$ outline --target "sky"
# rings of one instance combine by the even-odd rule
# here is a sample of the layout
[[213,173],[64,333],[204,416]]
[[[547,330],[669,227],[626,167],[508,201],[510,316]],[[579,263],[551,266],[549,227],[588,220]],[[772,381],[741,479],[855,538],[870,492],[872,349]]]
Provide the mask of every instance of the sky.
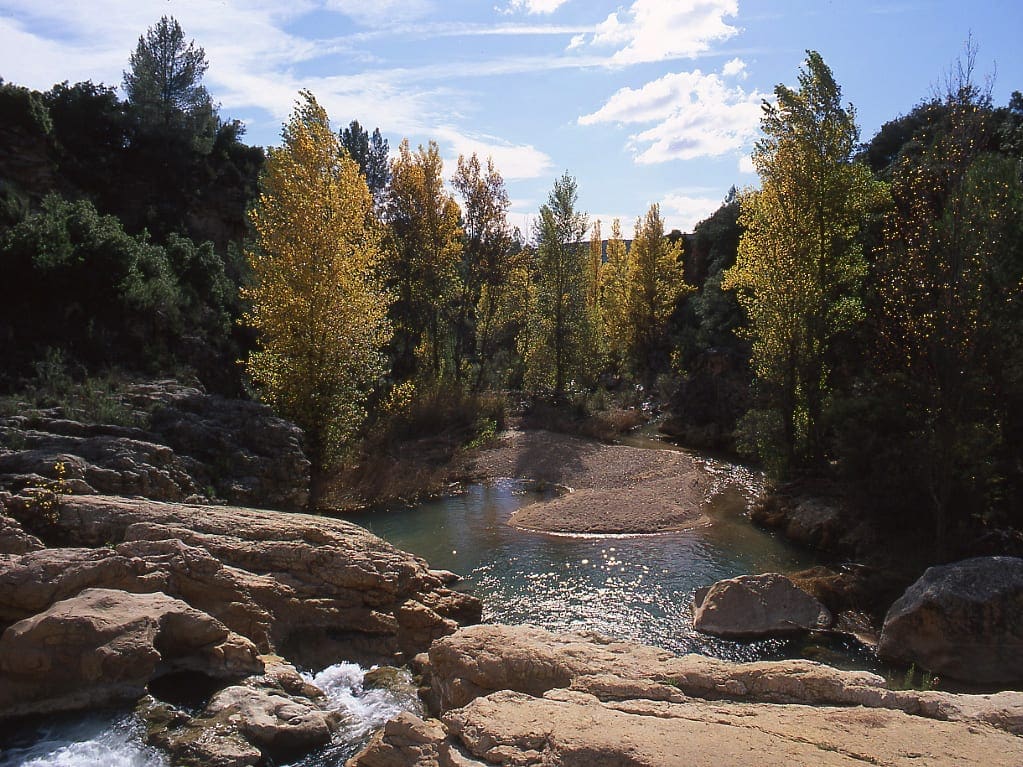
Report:
[[613,217],[621,218],[625,237],[651,204],[658,203],[667,227],[687,231],[717,208],[730,188],[757,185],[749,155],[757,138],[762,103],[779,83],[794,86],[807,49],[819,50],[857,114],[863,140],[938,90],[970,38],[976,46],[977,81],[990,77],[995,105],[1006,104],[1012,91],[1023,90],[1023,57],[1019,52],[1023,0],[622,0],[99,0],[0,0],[0,78],[44,91],[56,82],[90,80],[118,87],[140,35],[163,15],[173,15],[210,61],[205,83],[224,117],[243,121],[248,143],[274,146],[302,88],[313,92],[339,130],[355,118],[368,128],[379,127],[393,150],[406,136],[413,146],[437,141],[450,178],[459,154],[491,156],[505,178],[512,201],[512,222],[527,232],[556,179],[566,171],[578,181],[579,208],[603,223],[605,237]]

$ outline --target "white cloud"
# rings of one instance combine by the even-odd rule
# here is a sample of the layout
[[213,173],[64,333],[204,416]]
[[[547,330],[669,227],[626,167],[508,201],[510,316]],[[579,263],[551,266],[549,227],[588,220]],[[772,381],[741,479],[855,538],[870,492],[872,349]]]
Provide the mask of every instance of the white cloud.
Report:
[[706,51],[711,43],[727,39],[738,33],[739,29],[725,20],[738,14],[738,0],[635,0],[628,9],[614,12],[596,27],[589,40],[591,46],[617,49],[610,58],[610,64],[626,65],[680,58],[691,58]]
[[445,160],[445,167],[449,169],[449,175],[454,172],[458,155],[470,156],[474,151],[484,163],[488,157],[493,159],[496,168],[506,180],[516,180],[536,178],[547,174],[553,166],[551,158],[545,153],[530,145],[515,145],[492,136],[468,135],[451,126],[442,126],[433,130],[433,134],[444,149],[450,149],[450,153]]
[[554,12],[561,6],[565,4],[568,0],[510,0],[507,7],[503,12],[508,13],[519,11],[524,11],[529,14],[550,14]]
[[761,113],[760,104],[764,95],[756,91],[748,93],[738,86],[727,86],[719,74],[696,71],[668,74],[637,89],[624,88],[613,94],[598,111],[578,118],[581,125],[604,123],[633,124],[653,124],[649,128],[631,136],[630,143],[636,155],[636,162],[644,164],[717,156],[744,148],[756,134]]
[[745,80],[748,76],[746,64],[741,58],[734,58],[726,63],[722,70],[722,75],[726,77],[738,77]]
[[708,217],[721,206],[722,201],[720,197],[692,196],[685,193],[670,193],[661,201],[662,217],[665,222],[665,230],[678,229],[684,232],[692,232],[697,224]]
[[739,158],[738,165],[739,172],[744,174],[755,175],[757,171],[755,169],[751,155],[745,154]]
[[368,0],[327,0],[327,7],[345,14],[360,24],[367,26],[392,26],[396,22],[406,22],[410,19],[420,18],[428,14],[432,9],[432,3],[427,0]]

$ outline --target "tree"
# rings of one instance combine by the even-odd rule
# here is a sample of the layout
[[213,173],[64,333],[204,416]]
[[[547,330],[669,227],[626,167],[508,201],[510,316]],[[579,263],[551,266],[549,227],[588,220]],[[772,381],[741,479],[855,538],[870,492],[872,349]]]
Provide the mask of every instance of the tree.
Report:
[[637,222],[636,233],[630,254],[631,263],[628,308],[630,328],[630,352],[636,372],[643,377],[648,389],[653,385],[655,375],[667,368],[667,323],[679,299],[693,289],[683,282],[680,241],[670,244],[665,237],[659,206],[654,203],[642,220]]
[[566,172],[554,185],[546,204],[541,206],[536,231],[537,246],[535,291],[525,349],[527,385],[534,391],[551,393],[556,401],[563,399],[570,382],[581,383],[590,377],[594,339],[591,315],[587,306],[587,275],[588,249],[583,241],[588,227],[587,215],[576,210],[577,182]]
[[937,548],[947,555],[955,538],[968,525],[970,515],[989,514],[998,503],[1015,505],[1006,489],[1009,479],[1019,487],[1018,436],[1023,407],[1019,394],[1023,365],[1020,352],[1023,317],[1020,306],[1023,295],[1023,193],[1018,160],[996,152],[1003,137],[989,94],[972,83],[973,49],[967,48],[967,57],[947,84],[946,93],[937,100],[943,119],[913,135],[919,151],[903,156],[893,170],[892,188],[895,205],[885,222],[883,242],[876,267],[881,314],[879,340],[887,361],[883,372],[888,387],[899,393],[901,407],[913,416],[906,447],[919,461],[921,471],[915,482],[923,489]]
[[475,351],[478,363],[475,387],[481,387],[490,358],[495,337],[497,316],[518,258],[513,248],[512,232],[507,220],[507,213],[511,203],[501,175],[495,167],[492,158],[488,158],[485,174],[477,154],[467,158],[460,155],[452,184],[462,199],[464,243],[460,268],[460,287],[455,320],[456,339],[454,349],[456,375],[460,375],[463,358]]
[[884,194],[884,187],[873,180],[867,168],[851,160],[859,136],[852,105],[842,108],[841,91],[819,53],[810,50],[796,92],[781,84],[775,88],[777,103],[764,102],[761,127],[765,137],[756,144],[752,159],[761,179],[762,190],[742,195],[740,225],[744,227],[736,264],[726,272],[722,287],[736,290],[740,304],[748,315],[754,369],[772,414],[781,421],[777,440],[765,434],[785,470],[819,465],[824,457],[822,411],[832,388],[829,356],[834,338],[862,318],[860,291],[867,265],[857,238],[866,213]]
[[420,146],[414,154],[405,139],[391,165],[391,181],[385,204],[385,215],[390,228],[391,242],[387,262],[388,279],[397,299],[391,309],[395,327],[395,375],[411,379],[423,371],[438,379],[445,371],[445,364],[449,358],[450,326],[449,317],[458,281],[457,267],[461,254],[460,210],[457,204],[444,188],[443,168],[437,143],[431,141],[427,148]]
[[129,57],[130,69],[123,73],[123,87],[128,103],[137,115],[144,128],[180,129],[185,127],[194,139],[209,144],[215,127],[215,110],[208,92],[201,82],[208,66],[204,50],[192,40],[186,44],[183,30],[173,17],[163,16],[157,24],[149,28],[144,36],[140,36],[135,52]]
[[387,299],[374,277],[380,259],[379,232],[373,217],[372,198],[355,162],[343,151],[323,109],[306,90],[284,129],[282,147],[270,149],[260,180],[260,194],[250,214],[257,245],[247,253],[253,273],[253,285],[243,291],[251,306],[245,320],[259,332],[257,350],[248,357],[247,369],[262,396],[277,412],[302,426],[313,461],[321,468],[337,457],[364,421],[366,396],[385,369],[382,350],[391,333],[386,319]]
[[371,136],[357,120],[353,120],[348,127],[344,128],[340,135],[341,144],[358,165],[363,175],[378,208],[382,205],[387,186],[390,180],[390,174],[388,153],[389,149],[387,140],[381,137],[379,128],[375,128]]
[[600,315],[605,347],[612,366],[616,372],[621,372],[632,342],[631,327],[629,320],[629,298],[632,266],[626,245],[621,235],[620,219],[615,218],[612,223],[611,233],[606,250],[606,261],[602,266],[600,278]]

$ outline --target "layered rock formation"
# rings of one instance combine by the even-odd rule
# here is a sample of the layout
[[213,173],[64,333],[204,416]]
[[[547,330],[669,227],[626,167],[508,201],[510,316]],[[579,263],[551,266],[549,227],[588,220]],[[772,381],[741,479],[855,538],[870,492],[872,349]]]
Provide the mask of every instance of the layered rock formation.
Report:
[[99,493],[139,496],[155,500],[180,501],[211,497],[237,504],[287,510],[301,510],[308,501],[310,466],[303,452],[301,431],[294,425],[274,416],[266,405],[205,394],[198,389],[166,381],[131,386],[121,395],[110,395],[108,406],[118,408],[121,419],[143,425],[131,426],[90,422],[62,409],[38,410],[26,407],[21,414],[0,419],[0,443],[10,446],[5,450],[0,446],[0,489],[19,490],[44,486],[57,480],[56,465],[61,464],[66,488],[77,494]]
[[597,764],[650,766],[827,765],[1018,765],[1023,757],[1023,693],[971,696],[888,690],[881,678],[865,672],[844,672],[806,661],[735,664],[700,656],[677,657],[661,650],[580,634],[554,634],[530,627],[474,626],[435,642],[428,655],[416,659],[430,683],[437,720],[405,714],[390,722],[351,764],[355,767],[480,767],[494,764],[592,767]]
[[931,567],[893,604],[886,615],[878,649],[883,658],[906,664],[912,663],[941,675],[982,684],[1007,684],[1023,682],[1023,559],[1011,557],[979,557],[947,565]]

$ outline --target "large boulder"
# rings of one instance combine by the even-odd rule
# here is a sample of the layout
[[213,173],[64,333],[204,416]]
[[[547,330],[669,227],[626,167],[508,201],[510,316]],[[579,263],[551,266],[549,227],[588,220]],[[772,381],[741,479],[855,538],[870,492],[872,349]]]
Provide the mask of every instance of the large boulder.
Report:
[[929,568],[891,607],[885,619],[878,649],[881,657],[894,662],[913,663],[936,674],[981,684],[1002,685],[1023,683],[1023,559],[1011,557],[981,557]]
[[43,544],[36,536],[28,534],[16,520],[3,514],[4,505],[0,504],[0,555],[7,554],[21,554],[45,548]]
[[[432,641],[481,618],[480,600],[447,588],[449,574],[431,571],[424,560],[399,550],[357,525],[339,519],[234,507],[179,504],[93,495],[64,497],[51,525],[52,535],[98,549],[56,549],[0,558],[0,625],[22,619],[88,587],[109,587],[135,592],[164,591],[212,615],[265,650],[275,650],[307,667],[324,667],[342,657],[370,664],[406,659],[426,649]],[[8,512],[20,521],[36,514],[29,500],[15,495],[8,504]]]
[[237,767],[272,764],[288,761],[329,743],[342,718],[338,712],[327,710],[315,700],[264,687],[251,685],[232,685],[217,692],[198,716],[191,717],[171,707],[146,700],[140,708],[148,723],[147,742],[172,754],[176,765],[200,767]]
[[696,631],[728,638],[755,638],[779,635],[789,635],[830,628],[832,615],[817,599],[795,586],[789,578],[775,573],[759,575],[746,575],[720,581],[710,586],[698,589],[695,595],[693,624]]
[[76,596],[56,603],[44,612],[10,626],[0,637],[0,718],[83,708],[139,698],[152,678],[184,670],[223,680],[241,679],[264,669],[252,642],[228,630],[221,622],[163,593],[135,594],[106,589],[88,589]]

